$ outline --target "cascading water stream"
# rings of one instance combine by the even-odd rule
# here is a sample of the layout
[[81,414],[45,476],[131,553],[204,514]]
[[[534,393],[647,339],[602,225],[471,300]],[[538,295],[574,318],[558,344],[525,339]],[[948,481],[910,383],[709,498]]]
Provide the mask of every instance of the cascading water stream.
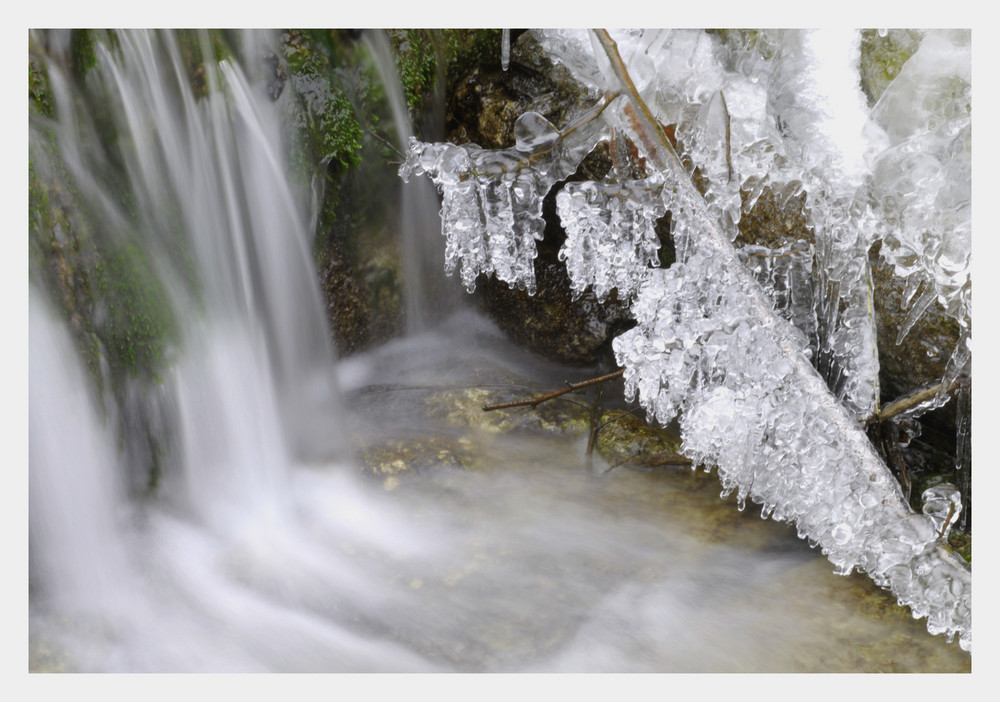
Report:
[[[456,287],[448,285],[441,274],[445,249],[439,217],[440,202],[432,183],[420,180],[403,185],[400,197],[399,235],[404,277],[405,317],[407,334],[418,334],[439,323],[461,305],[464,297]],[[363,40],[371,53],[386,93],[397,137],[397,146],[402,154],[406,149],[409,139],[415,135],[409,111],[388,38],[383,31],[375,29],[364,31]]]
[[[685,469],[679,474],[614,470],[598,478],[585,469],[581,436],[504,432],[479,419],[483,388],[558,385],[565,371],[526,357],[468,310],[439,321],[439,327],[334,364],[310,255],[305,202],[288,183],[279,117],[289,95],[274,102],[255,72],[268,35],[244,33],[243,57],[204,61],[205,93],[193,92],[173,33],[128,31],[97,47],[98,60],[84,84],[74,80],[51,41],[46,67],[56,101],[55,118],[32,118],[32,165],[43,177],[80,192],[111,242],[141,249],[180,326],[155,391],[165,398],[170,449],[155,493],[127,489],[128,453],[122,453],[106,386],[102,402],[90,387],[115,381],[81,363],[73,319],[58,320],[51,297],[34,278],[29,295],[30,669],[91,672],[788,671],[857,669],[857,649],[872,650],[872,669],[965,670],[968,656],[935,640],[906,614],[880,622],[858,605],[855,590],[892,613],[895,602],[862,577],[840,578],[787,529],[719,502],[716,481]],[[364,478],[348,454],[351,443],[377,448],[403,441],[431,447],[429,466],[396,476],[389,461]],[[88,107],[103,104],[119,138],[107,152]],[[58,163],[46,147],[51,134],[58,145]]]

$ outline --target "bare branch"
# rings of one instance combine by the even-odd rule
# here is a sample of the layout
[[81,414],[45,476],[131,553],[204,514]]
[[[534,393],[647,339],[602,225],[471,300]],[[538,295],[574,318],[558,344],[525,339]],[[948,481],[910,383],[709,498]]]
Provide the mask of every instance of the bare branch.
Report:
[[528,400],[515,401],[489,405],[484,405],[481,410],[488,411],[520,407],[529,407],[534,408],[543,402],[553,399],[574,391],[590,386],[606,382],[615,378],[620,377],[624,374],[624,368],[606,375],[576,383],[571,383],[567,382],[567,387],[544,394]]

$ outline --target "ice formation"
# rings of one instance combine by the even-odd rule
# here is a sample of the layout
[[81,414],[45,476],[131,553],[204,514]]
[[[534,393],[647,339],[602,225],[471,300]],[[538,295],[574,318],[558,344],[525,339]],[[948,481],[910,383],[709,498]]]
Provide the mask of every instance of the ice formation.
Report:
[[[798,328],[762,313],[758,295],[746,269],[734,263],[722,244],[704,227],[705,219],[696,216],[674,233],[680,261],[667,269],[651,270],[631,309],[638,325],[614,340],[615,359],[625,368],[626,397],[638,400],[653,420],[665,424],[678,417],[684,441],[682,451],[694,462],[717,467],[724,495],[735,491],[742,506],[748,498],[762,506],[762,515],[794,523],[800,536],[821,549],[842,574],[857,568],[891,591],[919,617],[927,616],[929,632],[960,636],[961,647],[971,650],[971,577],[967,570],[938,551],[940,509],[917,516],[908,509],[897,485],[847,411],[832,399],[806,358],[807,341]],[[697,203],[671,202],[685,193],[665,189],[670,211],[697,211]]]
[[[564,172],[549,166],[554,154],[566,153],[578,162],[600,137],[593,125],[621,130],[631,138],[653,170],[645,180],[568,184],[556,198],[568,239],[560,253],[577,294],[590,286],[600,299],[615,289],[628,300],[637,326],[613,340],[616,359],[625,369],[625,391],[658,423],[680,420],[685,454],[697,463],[717,467],[724,491],[763,505],[763,515],[795,523],[799,535],[822,549],[840,573],[862,570],[927,621],[930,633],[945,633],[971,651],[971,575],[963,562],[937,545],[962,508],[954,494],[929,494],[923,514],[914,514],[860,426],[878,407],[878,364],[868,252],[877,235],[891,240],[886,253],[903,276],[912,274],[949,309],[968,315],[967,251],[933,232],[932,203],[947,207],[960,228],[967,225],[968,145],[967,112],[887,138],[871,127],[857,82],[859,34],[791,31],[710,33],[692,30],[618,31],[613,36],[637,95],[653,114],[643,117],[596,35],[582,30],[535,30],[538,43],[595,94],[612,95],[603,125],[592,119],[585,137],[562,149],[571,131],[542,130],[547,144],[530,160],[527,148],[488,153],[471,147],[414,143],[400,175],[428,172],[443,192],[442,221],[449,244],[449,271],[460,258],[469,290],[480,271],[532,290],[531,260],[540,225],[528,236],[511,221],[540,214],[540,198]],[[803,194],[814,242],[786,241],[774,248],[733,246],[740,219],[766,188],[784,198]],[[670,211],[678,263],[658,269],[654,220]],[[651,139],[654,122],[675,125],[680,161],[665,140]],[[535,186],[526,199],[503,198],[515,176]],[[910,169],[899,179],[898,165],[921,158],[926,171]],[[517,272],[505,262],[513,250],[520,257]],[[891,84],[878,105],[889,104],[896,92]],[[504,168],[485,168],[490,159],[508,159]],[[873,227],[876,217],[890,223],[890,231]],[[905,217],[917,220],[916,239]],[[928,140],[941,147],[924,155]],[[533,181],[523,169],[539,169]]]
[[568,237],[559,253],[559,259],[565,261],[574,293],[578,296],[591,286],[598,300],[604,300],[613,289],[617,289],[620,301],[630,299],[644,279],[648,268],[658,266],[660,242],[655,231],[655,222],[667,212],[659,193],[663,184],[654,179],[618,183],[569,183],[557,194],[557,210]]
[[535,241],[543,238],[542,198],[556,182],[570,175],[602,137],[602,105],[560,132],[539,113],[529,112],[519,117],[515,125],[516,146],[511,149],[494,151],[482,149],[474,144],[458,146],[446,143],[426,144],[411,137],[408,153],[399,173],[405,182],[413,174],[430,176],[443,197],[441,213],[442,231],[446,238],[445,271],[451,276],[460,264],[460,276],[467,290],[473,292],[479,274],[492,274],[510,285],[533,293],[535,289],[533,262],[536,255]]
[[882,243],[881,256],[894,267],[895,275],[906,281],[906,298],[911,301],[910,312],[897,344],[929,306],[936,302],[960,325],[962,337],[950,360],[943,381],[947,385],[965,371],[970,356],[971,324],[971,41],[968,30],[928,31],[915,54],[908,60],[873,109],[869,126],[880,149],[874,150],[869,202]]

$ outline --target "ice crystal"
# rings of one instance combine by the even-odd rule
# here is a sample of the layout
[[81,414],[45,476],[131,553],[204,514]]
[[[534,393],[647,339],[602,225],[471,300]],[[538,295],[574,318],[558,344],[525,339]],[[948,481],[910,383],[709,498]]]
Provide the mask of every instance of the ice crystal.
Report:
[[882,139],[873,157],[874,165],[868,193],[877,231],[882,240],[881,255],[894,268],[895,274],[906,282],[906,296],[912,304],[897,344],[930,305],[936,303],[959,324],[962,333],[942,378],[946,387],[964,370],[970,355],[968,342],[971,335],[971,47],[969,31],[928,31],[916,53],[905,63],[899,75],[889,85],[872,111],[870,129]]
[[[768,321],[755,306],[754,282],[747,273],[698,227],[699,219],[689,214],[689,226],[677,226],[675,237],[680,260],[668,269],[649,270],[631,309],[638,325],[612,342],[617,361],[624,369],[626,399],[639,401],[650,418],[664,425],[677,418],[681,426],[684,454],[698,464],[717,467],[724,495],[735,492],[741,506],[749,499],[761,505],[763,514],[795,524],[800,536],[822,549],[840,574],[859,569],[896,594],[918,616],[927,616],[929,631],[961,634],[963,647],[971,647],[970,577],[934,553],[940,531],[937,506],[932,516],[910,513],[896,484],[842,405],[830,402],[815,371],[804,358],[807,343],[800,330],[772,316]],[[694,213],[699,207],[671,188],[663,188],[670,211]]]
[[935,529],[941,538],[945,537],[953,524],[957,521],[962,508],[960,494],[953,484],[947,483],[942,483],[926,489],[922,495],[922,512],[931,518]]
[[515,125],[516,147],[504,150],[485,150],[473,144],[457,146],[449,143],[427,144],[411,137],[406,159],[398,171],[405,182],[412,174],[430,176],[442,196],[442,232],[446,238],[445,273],[451,276],[458,267],[466,290],[473,293],[479,274],[494,274],[500,280],[533,294],[535,290],[534,261],[537,254],[535,241],[543,239],[542,199],[556,182],[569,176],[603,136],[599,128],[602,123],[598,112],[585,116],[561,133],[540,114],[529,112],[522,115]]
[[[862,133],[866,115],[856,73],[859,50],[858,33],[736,30],[711,34],[696,30],[633,30],[613,32],[631,77],[661,124],[674,124],[678,150],[691,176],[696,180],[712,215],[732,240],[743,212],[752,207],[765,187],[788,197],[805,192],[808,223],[817,236],[813,250],[814,313],[797,317],[808,324],[803,333],[815,336],[817,354],[813,358],[833,392],[861,419],[875,411],[878,399],[878,365],[867,251],[872,242],[866,211],[856,200],[863,181],[865,142]],[[537,30],[539,41],[571,70],[579,81],[595,88],[609,89],[602,61],[590,48],[585,32]],[[641,141],[630,127],[627,114],[618,117],[637,145]]]
[[604,300],[613,289],[617,289],[620,301],[630,299],[644,278],[648,268],[658,266],[660,242],[655,230],[656,221],[667,212],[660,194],[662,185],[658,180],[647,180],[618,183],[569,183],[557,194],[557,210],[567,234],[566,240],[558,255],[566,264],[574,293],[579,296],[591,285],[598,300]]
[[817,328],[812,277],[813,255],[810,244],[802,239],[779,248],[772,248],[750,245],[742,246],[737,252],[748,269],[755,277],[771,300],[777,312],[803,332],[810,344],[807,349],[811,357],[817,352],[816,326]]

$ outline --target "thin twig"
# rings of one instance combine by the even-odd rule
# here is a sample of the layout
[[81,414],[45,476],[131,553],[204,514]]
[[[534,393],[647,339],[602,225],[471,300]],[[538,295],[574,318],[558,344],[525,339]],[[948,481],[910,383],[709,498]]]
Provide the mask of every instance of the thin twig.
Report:
[[939,540],[943,539],[955,514],[955,501],[953,500],[949,502],[949,510],[940,532],[937,538]]
[[920,405],[930,400],[940,393],[950,393],[957,389],[964,379],[959,378],[946,387],[944,383],[937,384],[920,389],[891,403],[877,414],[875,418],[879,421],[884,422]]
[[397,155],[405,160],[405,154],[400,149],[383,137],[375,132],[370,126],[366,125],[366,130],[370,136],[379,141]]
[[625,369],[623,368],[615,372],[600,377],[587,380],[576,383],[571,383],[567,382],[567,387],[544,394],[528,400],[515,401],[489,405],[482,406],[483,411],[489,411],[519,407],[529,407],[534,408],[543,402],[559,397],[575,390],[605,382],[621,376],[624,374]]
[[646,467],[654,467],[664,465],[692,465],[692,460],[682,455],[670,452],[665,452],[649,455],[643,460],[636,460],[643,456],[643,451],[638,451],[630,456],[610,466],[606,472],[629,463]]

